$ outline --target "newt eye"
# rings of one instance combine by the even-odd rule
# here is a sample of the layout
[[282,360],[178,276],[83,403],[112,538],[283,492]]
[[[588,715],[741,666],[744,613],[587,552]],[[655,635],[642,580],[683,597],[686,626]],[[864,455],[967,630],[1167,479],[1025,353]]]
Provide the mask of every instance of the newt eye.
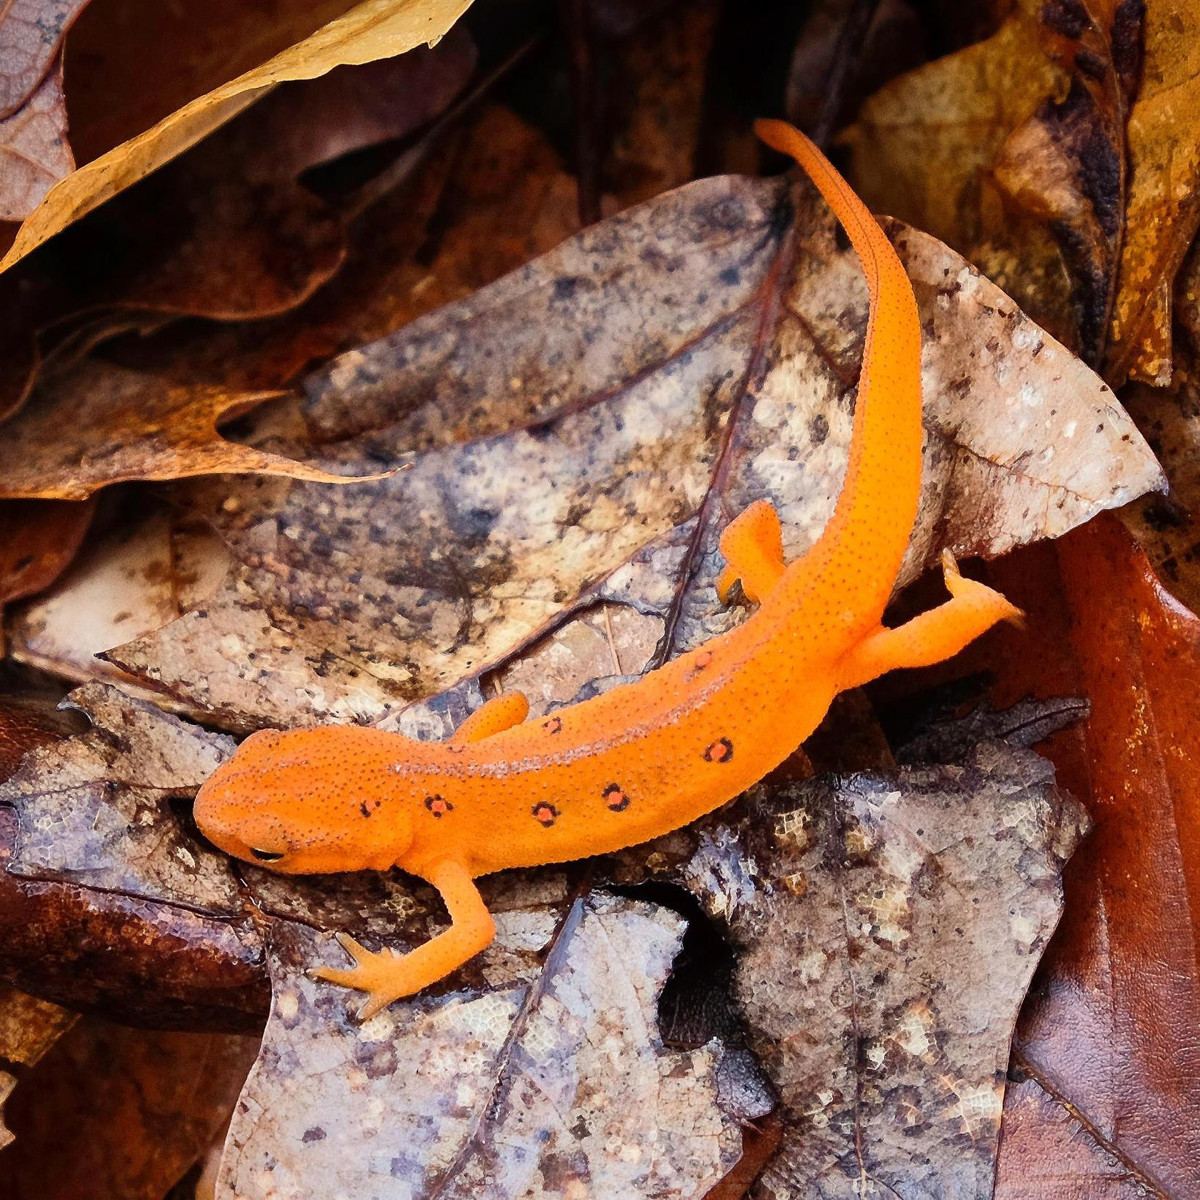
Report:
[[249,847],[249,851],[258,861],[265,862],[274,862],[284,858],[284,852],[273,852],[253,847]]

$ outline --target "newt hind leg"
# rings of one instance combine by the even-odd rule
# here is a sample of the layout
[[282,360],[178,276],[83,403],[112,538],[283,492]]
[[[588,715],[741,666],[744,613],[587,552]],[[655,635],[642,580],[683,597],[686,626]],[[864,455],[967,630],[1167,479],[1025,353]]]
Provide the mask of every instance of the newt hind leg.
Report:
[[777,511],[769,501],[759,500],[749,506],[724,529],[718,546],[727,563],[717,581],[718,595],[723,603],[728,603],[735,583],[740,580],[743,593],[751,603],[759,603],[777,584],[785,571],[780,520]]
[[961,576],[951,551],[945,550],[942,557],[944,580],[952,599],[896,628],[881,628],[864,638],[847,656],[843,663],[839,684],[841,689],[861,685],[893,669],[926,666],[948,659],[1002,619],[1020,624],[1024,615],[1001,594],[981,583]]

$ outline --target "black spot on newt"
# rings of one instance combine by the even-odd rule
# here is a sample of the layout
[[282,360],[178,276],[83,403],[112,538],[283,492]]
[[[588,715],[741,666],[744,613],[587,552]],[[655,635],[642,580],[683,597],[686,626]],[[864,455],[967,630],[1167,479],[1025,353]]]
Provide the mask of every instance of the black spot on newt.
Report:
[[381,807],[382,801],[377,799],[370,806],[366,801],[360,802],[360,811],[364,818],[368,818],[372,816],[374,811]]
[[617,783],[611,783],[605,787],[602,795],[609,809],[615,812],[623,811],[630,805],[630,798]]
[[532,807],[532,814],[544,827],[548,827],[554,824],[560,814],[557,808],[551,804],[544,802],[540,802]]
[[703,758],[708,762],[724,763],[730,761],[733,755],[733,745],[729,738],[722,737],[707,747],[703,753]]
[[449,802],[440,794],[435,794],[426,797],[425,801],[425,805],[429,812],[436,818],[440,818],[448,812],[453,811],[453,805]]

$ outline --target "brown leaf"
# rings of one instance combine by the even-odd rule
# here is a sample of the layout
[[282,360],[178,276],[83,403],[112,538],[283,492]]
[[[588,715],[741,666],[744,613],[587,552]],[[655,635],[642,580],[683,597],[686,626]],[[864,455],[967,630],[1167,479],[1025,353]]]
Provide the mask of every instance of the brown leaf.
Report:
[[89,0],[10,0],[0,17],[0,118],[8,117],[22,105],[52,70],[52,64],[59,53],[63,36]]
[[[328,719],[375,720],[501,662],[580,606],[602,597],[663,617],[666,654],[729,626],[734,616],[716,603],[716,535],[741,507],[765,494],[781,509],[789,555],[803,551],[826,519],[840,484],[867,306],[858,264],[834,242],[832,219],[803,187],[794,196],[778,183],[720,177],[692,185],[596,226],[519,272],[376,343],[342,356],[306,383],[308,433],[330,467],[360,471],[414,456],[414,469],[387,482],[338,492],[281,485],[212,483],[189,493],[188,506],[215,524],[232,548],[238,568],[206,605],[160,632],[111,651],[109,659],[155,688],[236,727]],[[926,325],[926,392],[929,402],[924,501],[903,579],[909,580],[948,542],[960,553],[996,554],[1021,541],[1060,533],[1092,512],[1159,485],[1158,468],[1108,390],[956,256],[925,236],[895,227],[895,241],[912,275]]]
[[1194,612],[1200,612],[1200,387],[1194,371],[1195,358],[1185,345],[1176,345],[1176,373],[1169,389],[1133,383],[1123,394],[1132,416],[1151,444],[1172,483],[1168,496],[1148,496],[1122,509],[1120,514],[1146,553],[1151,566],[1175,596]]
[[277,927],[271,960],[275,994],[261,1057],[243,1092],[229,1136],[219,1186],[228,1195],[257,1195],[262,1161],[271,1160],[273,1188],[356,1195],[380,1188],[414,1196],[702,1196],[740,1156],[738,1125],[716,1105],[721,1047],[669,1053],[656,1033],[656,1002],[682,938],[682,920],[668,910],[625,899],[596,897],[574,904],[543,971],[481,994],[452,994],[387,1010],[362,1027],[348,1017],[343,997],[305,976],[314,958],[340,955],[329,936],[318,938],[301,926]]
[[35,89],[16,110],[0,119],[0,221],[19,221],[35,208],[52,185],[74,169],[74,160],[67,137],[63,92],[62,61],[60,57]]
[[[368,0],[352,5],[332,0],[314,12],[312,4],[281,10],[295,21],[297,13],[306,26],[304,39],[193,100],[190,96],[179,97],[187,102],[149,127],[129,131],[127,140],[93,159],[56,185],[19,229],[15,242],[0,264],[5,270],[49,238],[197,142],[262,95],[265,89],[285,80],[314,78],[340,65],[366,62],[398,55],[443,36],[469,4],[470,0]],[[215,60],[229,53],[225,42],[219,42]],[[244,44],[257,50],[263,42],[249,39]],[[329,21],[313,33],[314,21]],[[248,14],[261,30],[260,16]],[[175,65],[167,58],[168,70]]]
[[1113,346],[1106,376],[1120,382],[1126,375],[1150,383],[1164,384],[1170,376],[1172,357],[1171,293],[1173,281],[1200,224],[1200,5],[1194,0],[1149,0],[1146,6],[1144,60],[1141,85],[1127,125],[1130,179],[1126,237],[1121,258],[1120,288],[1114,315]]
[[18,501],[0,504],[0,605],[43,591],[57,579],[76,557],[91,522],[94,506],[90,503]]
[[972,259],[1037,319],[1098,367],[1104,360],[1118,306],[1144,303],[1154,283],[1117,282],[1130,194],[1124,135],[1138,70],[1141,6],[1096,0],[1043,4],[1028,0],[1014,8],[1000,29],[987,40],[935,61],[889,83],[866,103],[852,132],[855,183],[869,203],[930,231]]
[[92,728],[60,744],[35,750],[0,790],[0,937],[5,947],[3,979],[74,1008],[97,1008],[161,1027],[253,1029],[266,1001],[267,984],[261,943],[251,922],[242,918],[237,886],[226,859],[201,844],[161,808],[168,796],[189,792],[233,747],[228,739],[202,731],[99,685],[74,693],[73,703],[92,718]]
[[8,779],[16,770],[25,754],[35,747],[53,744],[74,730],[75,724],[69,717],[58,711],[53,702],[33,697],[7,695],[0,698],[0,783]]
[[112,348],[122,363],[177,382],[247,390],[287,386],[312,364],[358,343],[384,336],[439,305],[461,299],[554,246],[576,231],[574,184],[544,136],[506,109],[487,105],[471,118],[460,140],[452,137],[430,145],[427,160],[408,186],[394,186],[352,220],[347,231],[347,262],[332,280],[295,311],[277,319],[220,326],[175,326],[159,336]]
[[216,1035],[149,1032],[126,1029],[89,1017],[76,1026],[25,1079],[9,1107],[17,1140],[4,1154],[5,1195],[13,1200],[70,1200],[77,1197],[120,1197],[124,1200],[160,1200],[203,1151],[227,1117],[257,1046],[254,1039]]
[[[163,511],[153,510],[142,520],[115,528],[93,541],[50,593],[17,610],[10,625],[10,657],[56,676],[82,682],[97,678],[119,679],[127,691],[136,687],[127,675],[94,655],[133,635],[161,628],[212,593],[228,570],[229,554],[211,530],[190,528],[171,521]],[[67,502],[9,502],[19,507],[67,505]]]
[[[175,162],[127,192],[31,258],[2,282],[4,343],[15,360],[0,378],[0,416],[23,403],[37,356],[29,357],[37,340],[61,368],[64,358],[129,328],[149,329],[165,323],[159,314],[190,314],[222,320],[260,319],[296,308],[332,277],[343,263],[346,248],[343,215],[297,182],[302,171],[378,140],[401,137],[441,111],[464,85],[474,64],[474,47],[465,32],[397,60],[338,70],[323,78],[285,85]],[[265,332],[259,327],[251,337],[260,351]],[[251,390],[231,378],[228,390]]]
[[85,372],[58,380],[52,396],[34,402],[6,425],[0,448],[0,498],[33,497],[82,500],[103,486],[122,481],[165,479],[213,473],[237,473],[290,476],[330,483],[347,483],[349,477],[221,438],[216,426],[267,398],[268,394],[232,394],[220,389],[174,387],[119,367],[96,364]]
[[[1200,1023],[1200,976],[1196,952],[1200,889],[1200,795],[1194,766],[1200,722],[1200,622],[1164,591],[1118,521],[1101,519],[997,573],[996,580],[1029,613],[1029,633],[1017,643],[1002,630],[987,658],[1002,680],[1002,698],[1024,692],[1086,695],[1092,716],[1047,744],[1063,782],[1088,803],[1096,831],[1067,874],[1068,910],[1021,1020],[1013,1061],[1028,1080],[1035,1112],[1049,1111],[1043,1126],[1027,1126],[1014,1150],[1043,1163],[1066,1129],[1077,1129],[1092,1162],[1119,1158],[1130,1181],[1154,1195],[1189,1195],[1200,1163],[1200,1060],[1192,1032]],[[1001,1159],[1001,1178],[1024,1178],[1026,1159]],[[1044,1189],[1019,1192],[1023,1196],[1058,1196],[1053,1179]]]

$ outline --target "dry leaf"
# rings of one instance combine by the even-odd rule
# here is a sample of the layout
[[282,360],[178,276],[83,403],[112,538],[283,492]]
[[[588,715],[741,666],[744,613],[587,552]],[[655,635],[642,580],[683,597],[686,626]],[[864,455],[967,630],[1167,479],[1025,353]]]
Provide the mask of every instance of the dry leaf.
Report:
[[[1041,1164],[1070,1129],[1079,1129],[1081,1158],[1099,1165],[1116,1155],[1130,1190],[1172,1196],[1190,1194],[1200,1166],[1200,1059],[1191,1031],[1200,1026],[1200,973],[1195,950],[1200,919],[1200,797],[1194,767],[1200,718],[1200,622],[1164,591],[1118,521],[1109,517],[1095,521],[1056,544],[999,564],[994,578],[1029,614],[1029,632],[1017,641],[1001,630],[982,659],[1001,679],[1001,701],[1015,694],[1086,695],[1092,709],[1088,721],[1051,739],[1047,747],[1063,782],[1088,804],[1096,825],[1088,846],[1067,872],[1068,909],[1019,1024],[1014,1063],[1025,1078],[1022,1140],[1013,1149]],[[999,1172],[1010,1188],[1026,1176],[1025,1158],[1007,1159],[1007,1142]],[[1062,1192],[1053,1178],[1044,1189],[1007,1193],[1024,1197],[1058,1197]]]
[[395,1197],[507,1195],[550,1198],[576,1195],[701,1197],[738,1159],[741,1139],[736,1122],[717,1107],[719,1045],[682,1053],[665,1051],[656,1029],[656,1001],[682,940],[682,919],[667,910],[629,900],[597,897],[574,905],[542,974],[479,995],[454,994],[393,1008],[362,1027],[349,1019],[342,997],[304,975],[314,958],[339,954],[330,937],[318,939],[301,926],[277,927],[271,959],[275,996],[259,1062],[248,1081],[229,1134],[218,1194],[248,1197],[315,1192]]
[[[22,830],[9,884],[98,888],[155,912],[159,932],[140,947],[146,964],[160,954],[171,968],[143,976],[162,1013],[174,995],[181,1021],[230,1020],[220,1001],[247,1001],[245,971],[256,942],[236,915],[246,904],[271,928],[275,990],[271,1029],[231,1133],[226,1183],[247,1196],[305,1175],[351,1190],[396,1179],[411,1194],[478,1194],[482,1179],[541,1180],[549,1195],[578,1179],[601,1194],[702,1194],[739,1156],[736,1125],[721,1109],[747,1117],[765,1112],[761,1084],[716,1043],[664,1057],[653,1016],[659,989],[678,947],[680,921],[664,910],[596,894],[570,904],[561,871],[507,872],[483,882],[501,932],[497,944],[436,993],[393,1006],[364,1027],[351,1023],[344,993],[307,981],[300,968],[335,949],[321,930],[348,926],[374,944],[413,945],[437,929],[428,891],[371,872],[329,879],[289,879],[247,866],[236,885],[227,860],[199,844],[162,799],[192,790],[229,743],[94,685],[77,694],[94,727],[57,750],[37,751],[0,796],[18,815]],[[895,776],[756,791],[737,807],[598,867],[626,885],[648,879],[687,883],[732,935],[740,963],[737,986],[752,1036],[787,1104],[783,1154],[769,1178],[815,1182],[853,1141],[856,1103],[867,1171],[891,1179],[914,1144],[927,1181],[972,1181],[990,1171],[1011,1022],[1032,966],[1058,914],[1058,868],[1078,833],[1078,813],[1054,788],[1047,767],[1030,754],[992,744],[977,750],[964,766],[906,768]],[[122,938],[104,961],[112,994],[132,964]],[[644,1122],[656,1123],[663,1141],[654,1155],[614,1154],[614,1147],[647,1140]],[[188,992],[188,959],[210,981],[207,1011]],[[908,1124],[900,1144],[887,1140],[899,1113]],[[25,972],[57,977],[45,955]],[[210,942],[194,941],[205,919]],[[608,1115],[601,1132],[591,1108]]]
[[89,503],[17,501],[0,504],[0,605],[40,592],[50,586],[72,562],[79,550],[90,525],[95,506]]
[[0,446],[0,498],[33,497],[80,500],[104,486],[125,480],[165,479],[218,472],[292,476],[329,483],[348,483],[348,477],[222,438],[216,426],[267,398],[271,393],[232,394],[222,389],[176,387],[119,367],[93,364],[87,371],[57,379],[53,396],[31,405],[6,424]]
[[[226,860],[174,825],[154,826],[169,795],[185,794],[233,749],[230,741],[179,721],[100,684],[73,694],[72,704],[89,715],[94,726],[57,746],[33,751],[0,792],[0,942],[4,944],[3,979],[16,985],[33,980],[36,994],[81,1009],[96,1009],[160,1027],[254,1030],[266,1005],[267,983],[261,942],[252,922],[239,918],[238,889]],[[91,869],[55,872],[56,863],[83,864],[86,847]]]
[[63,92],[62,62],[60,58],[28,97],[15,111],[0,119],[0,221],[19,221],[34,209],[52,185],[74,168],[74,159],[67,138]]
[[53,235],[203,138],[274,85],[288,79],[312,79],[342,64],[359,64],[396,55],[442,37],[469,5],[470,0],[363,0],[300,42],[253,69],[190,102],[141,133],[88,163],[55,186],[21,227],[12,247],[0,262],[0,270],[8,268]]
[[755,1048],[781,1098],[783,1145],[751,1192],[756,1197],[881,1195],[986,1196],[991,1185],[1012,1028],[1034,967],[1062,911],[1060,871],[1087,823],[1081,809],[1054,785],[1053,769],[1035,755],[1001,743],[982,743],[960,765],[907,767],[886,776],[832,777],[774,790],[760,786],[731,832],[714,818],[701,827],[698,849],[680,871],[710,912],[727,927],[737,956],[735,991]]
[[[164,626],[210,594],[219,584],[229,567],[229,555],[218,538],[209,530],[181,527],[157,509],[129,526],[121,526],[94,540],[50,593],[23,607],[10,623],[10,657],[63,678],[82,682],[99,677],[120,680],[126,691],[136,688],[127,675],[94,655],[135,634],[141,634]],[[26,508],[37,503],[47,508],[68,502],[9,502]]]
[[[789,555],[803,551],[823,525],[840,485],[866,310],[865,286],[853,256],[835,245],[831,218],[802,187],[793,235],[791,193],[779,183],[724,178],[703,181],[611,219],[471,298],[433,313],[378,343],[342,356],[306,383],[308,434],[334,469],[371,470],[417,452],[413,470],[384,483],[339,492],[262,483],[206,485],[190,493],[189,508],[213,522],[232,548],[238,569],[206,604],[166,629],[110,652],[110,660],[155,688],[236,728],[327,719],[373,721],[494,665],[600,594],[666,620],[665,653],[710,636],[736,619],[715,598],[716,536],[738,509],[765,494],[781,511]],[[1158,468],[1107,388],[957,257],[924,235],[895,228],[896,243],[912,275],[926,324],[925,383],[929,406],[924,499],[903,579],[909,580],[948,542],[961,554],[996,554],[1021,541],[1058,534],[1097,510],[1159,485]]]
[[125,1029],[94,1018],[84,1018],[24,1079],[9,1107],[17,1140],[4,1154],[5,1195],[12,1200],[72,1200],[83,1197],[160,1200],[202,1152],[227,1117],[257,1047],[256,1039],[206,1034],[162,1033]]
[[[24,1067],[35,1065],[53,1045],[78,1019],[78,1014],[14,989],[0,989],[0,1056],[8,1065]],[[4,1122],[3,1106],[20,1080],[7,1070],[0,1070],[0,1150],[14,1141],[14,1135]]]
[[1145,42],[1141,84],[1130,116],[1127,133],[1130,174],[1127,232],[1122,253],[1120,285],[1114,320],[1114,341],[1107,377],[1120,381],[1127,375],[1151,383],[1166,383],[1172,369],[1171,293],[1173,281],[1200,224],[1200,5],[1194,0],[1148,0],[1145,12]]
[[[37,360],[31,354],[38,342],[59,371],[91,347],[131,327],[143,332],[166,323],[160,314],[186,314],[226,320],[257,320],[297,308],[339,270],[346,250],[343,213],[299,183],[300,173],[345,152],[406,134],[443,110],[469,78],[476,55],[466,32],[450,34],[435,50],[422,49],[399,59],[337,70],[321,78],[285,85],[151,178],[143,181],[8,274],[2,287],[4,347],[13,360],[0,379],[0,415],[23,403]],[[241,386],[233,377],[221,380],[232,391],[277,386],[278,379]],[[270,331],[258,325],[248,338],[261,356]],[[220,357],[228,376],[234,375],[227,354]],[[44,385],[54,390],[53,374]]]
[[1195,373],[1195,359],[1187,345],[1176,345],[1176,376],[1167,390],[1136,383],[1124,390],[1125,403],[1164,467],[1171,484],[1169,495],[1145,497],[1121,510],[1121,516],[1147,555],[1152,567],[1175,596],[1193,612],[1200,612],[1200,385],[1200,380]]
[[0,118],[9,117],[24,103],[51,71],[67,29],[86,4],[88,0],[9,0],[0,18]]
[[1118,303],[1144,303],[1147,292],[1125,279],[1123,299],[1118,302],[1118,273],[1130,186],[1126,167],[1125,128],[1139,64],[1141,7],[1094,2],[1067,6],[1029,3],[1015,7],[999,30],[985,41],[925,65],[889,83],[866,103],[850,136],[854,151],[854,180],[868,202],[932,232],[968,256],[1039,320],[1098,367],[1104,360]]

